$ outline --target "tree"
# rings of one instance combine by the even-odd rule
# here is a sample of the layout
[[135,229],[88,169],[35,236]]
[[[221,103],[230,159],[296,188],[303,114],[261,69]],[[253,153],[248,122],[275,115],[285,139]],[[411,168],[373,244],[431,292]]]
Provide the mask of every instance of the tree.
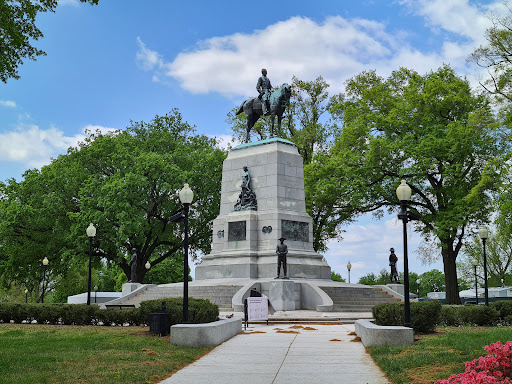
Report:
[[49,268],[55,281],[66,274],[67,269],[77,260],[83,264],[87,263],[89,244],[85,231],[91,221],[97,228],[97,235],[94,239],[94,267],[100,271],[103,262],[120,267],[129,280],[131,272],[130,265],[131,251],[135,250],[137,256],[136,267],[137,279],[142,282],[146,273],[145,263],[149,261],[153,268],[166,260],[174,260],[169,266],[183,264],[183,224],[169,221],[170,217],[182,210],[177,194],[187,180],[194,192],[189,218],[190,230],[189,244],[192,256],[209,252],[211,244],[211,222],[218,213],[220,198],[221,171],[225,153],[217,147],[214,139],[194,134],[194,128],[183,121],[180,113],[175,110],[164,116],[156,116],[150,123],[134,122],[125,130],[105,135],[94,133],[77,148],[70,148],[67,154],[60,156],[49,165],[39,170],[26,171],[22,182],[11,181],[0,186],[2,220],[0,224],[1,251],[0,258],[2,277],[22,281],[39,279],[42,273],[39,260],[47,254],[50,261]]
[[[489,230],[489,236],[486,242],[486,256],[488,276],[488,283],[492,286],[501,286],[501,281],[509,280],[508,276],[510,272],[510,268],[512,263],[512,239],[507,228],[502,228],[498,227],[494,230]],[[482,241],[478,235],[474,235],[471,242],[467,243],[463,250],[464,256],[458,266],[466,280],[474,280],[474,267],[471,261],[474,259],[478,261],[477,272],[480,281],[483,281],[483,246]]]
[[409,207],[420,215],[420,220],[410,222],[427,242],[438,243],[436,257],[442,256],[446,283],[447,303],[459,303],[457,280],[456,259],[470,229],[478,220],[489,217],[491,204],[490,192],[497,189],[501,175],[493,170],[500,166],[486,167],[508,148],[508,143],[495,123],[488,99],[482,95],[474,95],[467,80],[458,76],[450,67],[444,66],[423,76],[404,68],[394,72],[388,79],[381,78],[373,71],[364,72],[346,82],[346,95],[337,96],[338,102],[332,104],[332,112],[343,123],[343,131],[322,165],[332,170],[331,183],[333,190],[343,182],[339,205],[348,205],[354,213],[396,211],[399,205],[395,192],[401,178],[406,180],[414,192]]
[[345,282],[345,280],[340,274],[333,271],[331,273],[331,280],[334,281],[341,282]]
[[[501,16],[496,13],[489,16],[493,26],[486,30],[485,37],[487,41],[487,45],[478,47],[469,57],[468,61],[473,62],[482,67],[487,69],[489,77],[480,81],[480,83],[484,89],[495,96],[497,102],[509,107],[512,100],[512,19],[511,15],[512,11],[505,2],[509,11],[509,15]],[[510,122],[510,108],[506,108],[504,111],[508,121]]]
[[443,273],[436,269],[429,271],[422,274],[418,277],[419,281],[420,293],[420,297],[426,296],[430,292],[441,292],[445,291],[445,277]]
[[[46,55],[44,51],[33,46],[31,40],[37,41],[44,35],[39,28],[34,24],[38,13],[49,12],[54,12],[58,2],[57,0],[26,0],[20,1],[4,0],[0,0],[0,80],[5,83],[10,78],[19,79],[18,69],[23,63],[24,59],[36,60],[37,56]],[[86,2],[92,5],[98,4],[99,0],[79,0],[82,2]]]

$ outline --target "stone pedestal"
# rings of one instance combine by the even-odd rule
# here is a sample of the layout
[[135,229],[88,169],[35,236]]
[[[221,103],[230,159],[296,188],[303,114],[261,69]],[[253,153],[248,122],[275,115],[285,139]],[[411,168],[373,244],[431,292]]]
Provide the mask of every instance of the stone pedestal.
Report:
[[139,288],[142,284],[138,283],[124,283],[122,287],[122,296],[125,296],[129,294],[133,291]]
[[295,310],[294,283],[293,281],[282,279],[278,279],[269,282],[269,300],[275,310],[286,311]]
[[391,284],[387,284],[387,288],[388,286],[389,288],[403,296],[405,295],[405,291],[404,286],[403,284],[393,283],[389,283]]
[[[277,276],[277,260],[276,247],[279,243],[279,238],[284,236],[288,251],[288,278],[331,279],[331,269],[321,255],[313,251],[313,237],[312,218],[307,214],[305,206],[303,160],[294,144],[284,139],[275,138],[253,143],[243,144],[232,149],[223,164],[220,215],[213,221],[213,238],[211,254],[203,256],[203,262],[195,268],[197,280],[228,278],[269,278]],[[240,195],[243,171],[243,166],[247,166],[250,177],[250,188],[256,194],[257,210],[235,211],[235,206]]]

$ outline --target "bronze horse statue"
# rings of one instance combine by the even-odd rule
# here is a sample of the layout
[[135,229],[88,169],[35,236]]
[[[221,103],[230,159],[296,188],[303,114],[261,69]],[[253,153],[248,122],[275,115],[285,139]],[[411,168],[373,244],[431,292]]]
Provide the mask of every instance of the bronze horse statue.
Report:
[[[281,137],[281,125],[282,117],[286,108],[290,104],[291,92],[291,86],[285,83],[271,94],[269,99],[270,103],[270,107],[269,109],[271,117],[271,137],[274,137],[274,126],[275,116],[278,116],[278,137]],[[262,109],[261,100],[258,98],[252,98],[243,102],[236,114],[237,115],[243,112],[245,113],[247,121],[247,133],[246,142],[250,142],[250,131],[256,122],[262,114]]]

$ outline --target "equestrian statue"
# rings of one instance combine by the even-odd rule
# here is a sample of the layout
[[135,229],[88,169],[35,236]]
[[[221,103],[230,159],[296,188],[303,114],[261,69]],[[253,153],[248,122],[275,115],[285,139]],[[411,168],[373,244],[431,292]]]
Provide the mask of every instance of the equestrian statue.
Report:
[[262,75],[258,80],[257,89],[259,93],[259,97],[252,98],[244,101],[236,113],[236,116],[244,111],[247,121],[247,131],[246,142],[250,142],[250,132],[256,122],[260,116],[271,116],[271,137],[274,137],[274,126],[275,116],[278,116],[278,132],[277,136],[281,138],[281,121],[286,108],[290,104],[291,92],[291,87],[286,83],[282,84],[277,90],[273,91],[269,80],[266,76],[267,72],[266,69],[262,69]]

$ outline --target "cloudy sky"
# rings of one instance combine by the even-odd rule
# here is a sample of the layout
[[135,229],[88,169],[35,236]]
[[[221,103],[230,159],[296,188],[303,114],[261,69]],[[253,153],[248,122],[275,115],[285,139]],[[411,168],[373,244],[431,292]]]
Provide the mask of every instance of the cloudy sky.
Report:
[[[413,69],[423,74],[446,63],[468,78],[476,87],[480,68],[466,62],[468,55],[484,41],[490,12],[504,12],[502,1],[434,0],[383,0],[257,1],[251,8],[239,1],[204,1],[132,0],[114,1],[100,0],[100,5],[92,7],[74,0],[62,0],[55,13],[41,15],[37,22],[45,37],[36,44],[49,55],[24,64],[20,71],[21,79],[0,84],[0,181],[13,177],[19,180],[24,170],[42,166],[84,137],[85,130],[123,129],[131,121],[147,121],[176,107],[199,132],[225,139],[229,138],[230,130],[225,121],[227,113],[246,97],[255,95],[255,86],[261,67],[266,67],[273,84],[290,83],[293,75],[306,81],[321,76],[330,84],[329,91],[333,94],[343,90],[344,81],[364,70],[374,69],[383,77],[401,66]],[[378,222],[369,216],[346,228],[343,242],[332,242],[326,257],[332,268],[346,277],[346,264],[350,259],[352,266],[352,282],[369,272],[377,273],[387,266],[388,249],[393,246],[402,262],[401,223],[389,216]],[[409,235],[410,255],[410,270],[419,273],[435,268],[443,270],[441,262],[423,266],[414,253],[421,239],[413,232]]]

